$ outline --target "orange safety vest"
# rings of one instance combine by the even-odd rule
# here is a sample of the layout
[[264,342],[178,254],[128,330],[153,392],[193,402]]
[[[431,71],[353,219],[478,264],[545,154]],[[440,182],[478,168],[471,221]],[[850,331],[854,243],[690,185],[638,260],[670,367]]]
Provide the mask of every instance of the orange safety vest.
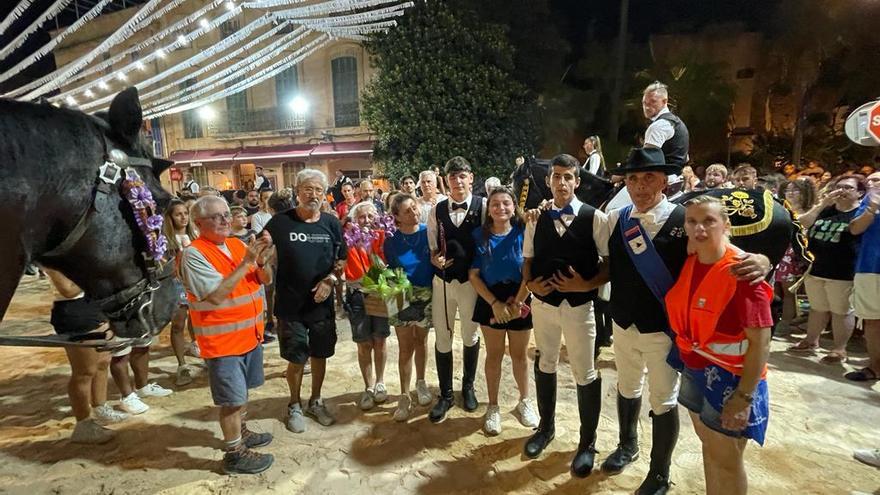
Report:
[[[695,353],[736,375],[741,375],[745,355],[749,345],[744,328],[734,335],[716,332],[718,321],[736,292],[737,280],[729,271],[731,266],[737,263],[736,257],[739,252],[729,245],[722,259],[713,265],[691,295],[694,267],[697,261],[697,255],[691,255],[686,261],[676,283],[668,292],[665,299],[670,326],[676,334],[676,343],[682,354]],[[766,367],[762,374],[766,374]]]
[[[263,317],[264,305],[260,282],[255,270],[251,269],[238,283],[222,302],[216,305],[206,301],[200,301],[188,290],[189,311],[195,335],[202,357],[207,358],[242,355],[254,349],[263,339],[264,322]],[[199,238],[191,242],[189,248],[197,249],[223,278],[228,277],[243,260],[247,247],[236,238],[226,239],[225,244],[232,256],[231,258],[210,241]]]

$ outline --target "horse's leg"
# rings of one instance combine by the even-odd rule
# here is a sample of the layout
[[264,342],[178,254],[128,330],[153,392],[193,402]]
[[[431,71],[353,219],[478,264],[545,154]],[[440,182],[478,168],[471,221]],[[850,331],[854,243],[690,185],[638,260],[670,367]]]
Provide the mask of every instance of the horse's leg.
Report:
[[7,242],[2,248],[3,255],[0,258],[0,319],[1,321],[9,305],[24,271],[26,259],[23,246],[18,242],[11,243]]

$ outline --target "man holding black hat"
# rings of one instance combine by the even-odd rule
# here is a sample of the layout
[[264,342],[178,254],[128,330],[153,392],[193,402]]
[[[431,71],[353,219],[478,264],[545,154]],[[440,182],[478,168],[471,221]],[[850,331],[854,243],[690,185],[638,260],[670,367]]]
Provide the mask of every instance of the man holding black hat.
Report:
[[462,401],[464,409],[469,412],[476,411],[478,404],[474,389],[474,381],[479,357],[479,343],[478,324],[472,321],[472,314],[477,295],[468,280],[468,270],[475,254],[475,248],[472,231],[481,225],[486,216],[486,198],[472,195],[473,174],[469,161],[457,155],[446,162],[445,172],[449,187],[449,197],[441,201],[432,209],[427,221],[428,239],[431,252],[431,261],[435,268],[435,275],[432,286],[433,324],[436,332],[435,353],[440,392],[437,402],[429,414],[429,419],[435,423],[443,422],[447,412],[454,404],[452,389],[452,330],[457,309],[461,322],[462,339],[464,344],[463,357]]
[[571,464],[571,473],[578,477],[586,477],[591,473],[594,463],[596,434],[601,406],[601,378],[595,367],[594,351],[596,335],[596,327],[592,304],[597,294],[597,288],[607,281],[607,270],[600,268],[600,259],[593,232],[604,232],[607,220],[605,214],[579,201],[574,192],[580,183],[578,162],[572,155],[562,154],[552,158],[547,183],[553,197],[551,208],[542,212],[535,223],[530,221],[525,232],[523,250],[523,276],[535,297],[532,304],[535,339],[538,351],[535,361],[535,379],[540,421],[537,431],[525,444],[525,456],[535,459],[555,436],[556,372],[563,334],[577,388],[578,409],[581,423],[579,445]]
[[[596,239],[600,255],[608,257],[610,267],[611,297],[615,359],[618,376],[617,406],[620,434],[618,448],[601,464],[604,471],[615,475],[639,457],[637,427],[645,376],[649,382],[653,438],[649,474],[637,491],[637,495],[662,495],[668,491],[671,457],[678,437],[679,423],[677,404],[679,372],[669,364],[677,359],[669,355],[673,345],[663,299],[676,280],[687,257],[687,240],[684,229],[684,207],[671,203],[663,194],[668,175],[679,172],[680,166],[667,164],[662,149],[645,147],[633,149],[625,165],[618,169],[625,179],[633,204],[608,213],[607,228],[601,237],[597,232]],[[740,263],[734,266],[734,272],[741,279],[760,280],[770,271],[770,262],[765,256],[744,254]]]

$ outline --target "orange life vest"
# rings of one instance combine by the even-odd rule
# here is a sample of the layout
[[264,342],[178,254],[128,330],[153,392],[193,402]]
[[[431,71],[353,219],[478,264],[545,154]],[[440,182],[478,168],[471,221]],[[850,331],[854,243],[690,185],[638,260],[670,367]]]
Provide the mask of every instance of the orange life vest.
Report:
[[[194,332],[202,357],[210,358],[241,355],[251,351],[262,341],[264,326],[263,315],[264,305],[260,282],[255,270],[251,269],[238,283],[222,302],[216,305],[206,301],[199,301],[191,292],[187,291],[189,310]],[[232,238],[226,239],[225,244],[231,254],[231,258],[210,241],[199,238],[192,242],[188,249],[197,249],[223,278],[228,277],[242,261],[247,248],[240,240]]]
[[[730,267],[738,262],[736,258],[738,251],[729,246],[721,260],[712,265],[691,296],[694,267],[697,262],[697,255],[691,255],[686,261],[676,283],[668,292],[665,298],[670,327],[676,334],[676,342],[681,354],[696,353],[713,363],[737,375],[741,375],[745,356],[749,344],[744,329],[733,335],[716,332],[718,321],[736,292],[737,280],[730,272]],[[762,374],[766,374],[766,367]]]

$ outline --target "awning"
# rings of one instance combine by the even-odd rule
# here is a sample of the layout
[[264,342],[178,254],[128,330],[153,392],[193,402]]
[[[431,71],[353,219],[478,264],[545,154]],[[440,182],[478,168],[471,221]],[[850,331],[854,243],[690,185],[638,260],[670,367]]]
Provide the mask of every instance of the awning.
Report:
[[234,149],[217,149],[213,150],[203,150],[191,151],[185,150],[175,151],[170,154],[168,158],[178,164],[207,163],[215,162],[232,161],[236,154],[240,150]]
[[310,144],[294,144],[290,145],[270,146],[244,147],[234,158],[237,162],[247,161],[276,160],[307,159],[315,146]]
[[316,158],[334,158],[359,157],[372,154],[374,141],[351,141],[349,142],[343,142],[323,143],[316,146],[310,156]]

